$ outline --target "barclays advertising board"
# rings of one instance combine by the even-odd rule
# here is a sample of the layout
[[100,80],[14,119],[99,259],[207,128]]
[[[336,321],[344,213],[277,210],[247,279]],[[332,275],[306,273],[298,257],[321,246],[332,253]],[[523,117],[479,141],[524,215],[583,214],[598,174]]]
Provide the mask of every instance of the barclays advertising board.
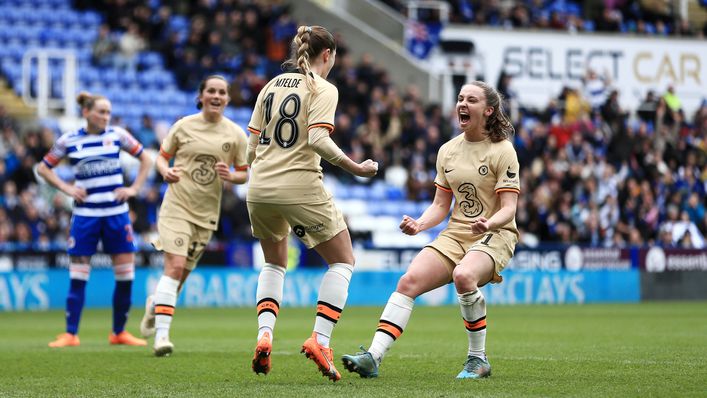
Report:
[[[637,302],[640,298],[639,271],[634,269],[622,270],[570,271],[561,270],[553,272],[537,271],[505,271],[503,284],[484,286],[483,290],[490,304],[508,305],[519,304],[576,304],[606,302]],[[194,270],[178,300],[178,307],[254,307],[258,275],[256,271],[205,267]],[[0,311],[32,311],[64,308],[69,281],[68,271],[56,269],[37,271],[17,271],[0,273]],[[373,272],[361,271],[355,273],[350,286],[347,305],[383,306],[395,288],[402,271]],[[311,271],[298,270],[288,273],[285,281],[283,306],[315,306],[323,270]],[[92,271],[87,289],[86,307],[110,307],[114,283],[112,270],[99,269]],[[133,290],[133,304],[143,303],[148,292],[152,292],[161,274],[157,271],[138,269]],[[455,287],[450,284],[425,294],[416,300],[417,305],[457,305]]]

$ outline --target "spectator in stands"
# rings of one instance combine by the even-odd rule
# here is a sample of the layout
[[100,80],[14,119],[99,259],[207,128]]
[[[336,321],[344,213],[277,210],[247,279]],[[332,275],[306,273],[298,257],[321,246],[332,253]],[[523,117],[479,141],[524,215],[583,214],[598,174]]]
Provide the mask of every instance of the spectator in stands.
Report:
[[648,90],[644,99],[639,106],[636,111],[637,115],[641,120],[651,124],[655,125],[656,119],[656,113],[658,104],[658,100],[653,90]]
[[401,336],[409,320],[416,296],[454,281],[469,342],[467,360],[457,378],[482,378],[490,375],[491,368],[485,354],[486,322],[486,308],[485,299],[479,288],[488,283],[502,282],[501,272],[512,256],[518,237],[515,219],[520,179],[520,167],[510,139],[514,128],[503,112],[502,100],[497,91],[484,82],[476,81],[461,87],[456,106],[459,127],[463,133],[443,145],[437,158],[436,192],[433,202],[417,220],[404,214],[400,228],[405,234],[414,235],[440,224],[447,217],[454,198],[455,204],[448,225],[437,238],[417,255],[399,281],[384,310],[369,350],[342,358],[347,369],[364,377],[376,377],[382,359],[395,340]]
[[[243,129],[224,116],[224,110],[229,102],[227,81],[222,76],[212,75],[203,79],[199,86],[198,105],[199,113],[182,118],[173,125],[168,135],[161,144],[160,153],[156,161],[156,169],[169,185],[160,210],[158,225],[159,236],[152,242],[155,248],[164,252],[164,270],[153,294],[147,297],[145,314],[139,326],[144,337],[155,335],[153,350],[158,357],[171,355],[174,347],[169,334],[178,294],[189,275],[195,268],[218,223],[224,182],[242,184],[247,181],[246,146],[246,136]],[[235,171],[230,171],[231,165],[235,166]],[[172,166],[169,161],[174,158]]]
[[584,97],[585,97],[593,111],[598,111],[605,102],[608,94],[608,86],[610,85],[610,81],[607,76],[599,76],[594,69],[589,68],[583,82]]
[[118,41],[118,52],[116,55],[116,66],[125,70],[135,72],[137,69],[137,53],[145,49],[146,45],[137,24],[131,21],[128,26],[126,32],[122,34]]
[[[528,216],[518,223],[526,232],[551,243],[560,236],[549,232],[545,220],[560,204],[552,189],[556,184],[573,193],[573,203],[587,199],[586,208],[600,208],[611,184],[607,179],[625,179],[629,174],[637,176],[639,183],[648,179],[655,182],[654,200],[661,210],[674,192],[682,192],[676,203],[680,209],[689,196],[687,185],[694,189],[707,179],[705,160],[700,156],[695,165],[697,170],[689,183],[678,170],[687,163],[687,151],[707,151],[707,105],[691,115],[673,114],[660,92],[642,103],[638,116],[646,124],[634,124],[631,117],[636,109],[620,109],[626,117],[605,119],[601,113],[578,117],[576,123],[563,124],[552,122],[565,110],[563,101],[554,101],[535,110],[520,107],[512,119],[518,131],[516,146],[521,164],[532,172],[524,174],[523,186],[534,187],[526,199]],[[179,85],[186,90],[195,90],[205,73],[200,62],[211,30],[221,33],[223,58],[236,88],[230,105],[252,105],[259,90],[273,74],[280,60],[274,60],[273,47],[258,50],[252,40],[241,45],[241,28],[246,8],[255,8],[260,27],[268,41],[279,34],[279,21],[288,21],[287,8],[260,2],[170,0],[169,4],[142,0],[74,1],[74,7],[93,7],[105,15],[103,21],[114,26],[114,36],[126,29],[129,21],[136,22],[145,38],[150,37],[150,50],[162,53],[167,68],[175,73]],[[351,158],[363,161],[366,148],[352,134],[374,112],[385,132],[390,115],[397,111],[402,127],[399,139],[382,147],[386,157],[380,160],[380,173],[388,174],[390,166],[396,183],[405,182],[414,166],[416,175],[432,175],[438,146],[427,139],[426,146],[433,159],[427,159],[423,170],[414,165],[416,140],[431,131],[430,126],[437,126],[444,141],[458,132],[445,114],[424,102],[419,94],[395,87],[386,77],[385,66],[366,59],[359,66],[339,34],[336,63],[328,77],[339,87],[339,116],[349,123],[337,121],[337,133],[332,136]],[[629,33],[656,34],[662,22],[668,31],[680,34],[680,28],[672,20],[645,13],[640,2],[589,0],[581,3],[583,11],[580,16],[588,30],[606,9],[622,18],[618,27]],[[0,185],[10,180],[20,192],[33,189],[32,170],[24,159],[29,152],[23,147],[25,131],[21,131],[16,120],[0,109],[0,171]],[[481,24],[509,27],[510,9],[518,2],[496,2],[481,4],[477,1],[452,2],[451,20],[468,23],[477,17]],[[576,2],[533,0],[523,3],[529,10],[529,26],[539,29],[550,29],[549,18],[552,10],[569,17],[567,21],[558,21],[569,29],[575,24],[570,17]],[[46,223],[55,218],[68,225],[69,216],[60,195],[55,201],[41,185],[35,200],[46,202],[39,213]],[[556,141],[571,140],[577,130],[582,133],[582,142],[592,146],[583,160],[575,161]],[[583,171],[610,166],[616,170],[612,177],[601,172],[587,174],[595,193],[584,194],[585,182],[572,171],[577,163]],[[619,199],[619,212],[641,214],[647,210]],[[350,175],[324,163],[325,172],[333,169],[335,176],[346,183],[360,183]],[[659,230],[651,226],[645,230],[645,242],[660,240]],[[43,147],[48,149],[54,141],[53,131],[42,135]],[[546,201],[535,201],[536,190],[540,193],[553,192]],[[551,171],[547,165],[566,167],[565,176]],[[149,227],[137,222],[134,231],[149,233]],[[152,10],[150,28],[146,30],[145,16],[148,8]],[[54,241],[65,247],[62,232],[54,235]],[[630,229],[622,229],[623,240],[631,242]],[[696,35],[704,35],[706,24],[695,27]],[[196,32],[193,45],[186,42],[192,31]],[[144,199],[138,197],[134,202],[136,212]],[[162,32],[158,44],[153,43],[156,32]],[[578,227],[571,221],[572,234],[578,234]],[[156,120],[156,129],[166,122]],[[216,59],[211,67],[222,67]],[[707,206],[704,196],[700,196],[700,202]],[[697,224],[700,229],[707,228],[703,222]],[[402,2],[396,2],[401,9],[405,8]],[[6,129],[7,120],[13,121]],[[225,13],[226,23],[221,22]]]
[[151,116],[148,114],[143,114],[141,120],[141,125],[135,134],[137,139],[142,143],[145,148],[158,148],[158,143]]
[[674,85],[669,85],[666,90],[662,98],[664,101],[667,108],[666,109],[664,123],[670,126],[678,126],[682,123],[683,119],[682,108],[682,102],[675,92]]
[[374,177],[379,165],[371,159],[356,164],[328,137],[334,129],[338,92],[337,87],[325,80],[334,65],[336,56],[336,43],[332,34],[321,26],[300,26],[294,39],[290,57],[284,66],[286,72],[270,80],[260,92],[248,128],[250,132],[248,159],[252,166],[253,173],[247,196],[247,203],[254,237],[259,239],[266,263],[259,275],[256,296],[258,316],[258,336],[252,367],[254,372],[267,374],[270,370],[273,332],[282,299],[288,248],[287,238],[291,228],[308,248],[314,248],[330,267],[323,277],[319,291],[316,319],[312,336],[303,343],[302,352],[316,363],[323,375],[336,382],[342,377],[333,364],[333,353],[329,343],[334,328],[345,305],[354,262],[350,235],[341,213],[336,207],[324,187],[319,163],[321,158],[359,177]]
[[[66,331],[48,345],[53,348],[79,345],[78,329],[85,296],[85,289],[90,273],[90,258],[96,252],[99,239],[104,251],[111,255],[116,283],[113,299],[113,333],[108,336],[110,344],[145,346],[146,342],[131,335],[125,328],[130,307],[135,262],[132,226],[128,217],[128,199],[135,196],[146,179],[151,163],[141,144],[126,131],[117,127],[110,126],[111,104],[107,98],[82,92],[78,95],[77,100],[87,124],[85,128],[62,135],[47,154],[37,168],[38,173],[48,183],[74,199],[74,206],[68,252],[71,258],[70,271],[70,288],[66,305]],[[118,159],[121,149],[140,159],[140,169],[132,185],[128,187],[123,186],[122,170]],[[69,154],[76,180],[73,185],[61,180],[53,169]]]
[[679,247],[691,249],[703,249],[705,246],[705,242],[704,237],[694,222],[691,221],[687,211],[682,211],[680,214],[680,220],[674,223],[672,230],[673,243]]

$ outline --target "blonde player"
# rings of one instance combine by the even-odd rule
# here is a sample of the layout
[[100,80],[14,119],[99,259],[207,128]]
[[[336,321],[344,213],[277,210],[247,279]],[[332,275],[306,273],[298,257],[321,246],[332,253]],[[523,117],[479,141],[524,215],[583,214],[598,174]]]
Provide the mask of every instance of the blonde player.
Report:
[[[70,286],[66,304],[66,331],[48,345],[54,348],[80,346],[78,330],[85,299],[85,289],[91,272],[90,259],[96,251],[100,239],[104,252],[111,255],[115,278],[115,288],[113,296],[113,332],[109,337],[110,344],[122,344],[136,346],[146,346],[146,341],[135,337],[125,329],[131,302],[132,287],[134,278],[135,248],[127,200],[135,196],[146,179],[152,162],[140,143],[122,128],[109,125],[112,107],[110,101],[103,96],[81,92],[77,98],[87,127],[62,135],[38,165],[38,173],[50,184],[74,199],[68,253],[70,257]],[[120,150],[126,151],[141,161],[136,179],[130,187],[124,186],[123,172],[119,159]],[[60,179],[53,169],[64,158],[68,159],[75,176],[75,184],[68,184]]]
[[[213,75],[204,79],[199,86],[198,107],[201,112],[181,119],[175,123],[162,143],[155,167],[169,185],[160,210],[158,225],[159,236],[153,244],[159,250],[164,251],[164,272],[157,285],[154,294],[147,299],[145,315],[141,323],[141,333],[146,337],[155,334],[154,349],[155,356],[167,356],[171,354],[174,346],[169,337],[169,331],[176,304],[178,292],[189,275],[194,269],[218,224],[223,181],[241,185],[247,181],[246,145],[247,141],[245,131],[222,114],[229,101],[227,82],[222,76]],[[235,172],[230,172],[230,165],[235,165]],[[169,161],[173,157],[175,162],[170,168]]]
[[491,375],[491,368],[485,354],[486,322],[486,306],[484,297],[479,288],[489,282],[498,283],[502,281],[501,272],[512,256],[518,239],[515,217],[519,186],[519,165],[516,153],[508,138],[513,134],[513,127],[503,113],[501,98],[497,91],[483,82],[476,81],[461,87],[456,108],[461,134],[443,145],[439,151],[437,161],[436,193],[432,205],[417,219],[404,215],[400,227],[403,233],[413,235],[436,226],[446,218],[453,198],[455,202],[448,225],[433,242],[428,245],[418,254],[402,277],[384,309],[369,350],[353,355],[344,355],[342,359],[346,368],[362,377],[377,377],[379,364],[395,340],[401,336],[410,318],[415,297],[451,282],[455,284],[469,343],[467,359],[457,378],[481,378]]
[[325,80],[335,61],[336,43],[330,32],[319,26],[300,26],[293,41],[292,56],[284,65],[287,71],[271,80],[260,93],[248,128],[250,132],[248,156],[252,174],[247,197],[247,203],[254,236],[260,240],[266,263],[259,276],[256,294],[259,330],[252,367],[255,372],[267,374],[270,370],[273,332],[282,299],[287,257],[287,237],[291,229],[308,248],[314,248],[330,266],[320,285],[314,330],[311,337],[302,344],[302,352],[316,363],[323,375],[336,382],[341,377],[334,365],[329,340],[346,302],[349,283],[353,271],[354,259],[349,232],[340,212],[335,206],[322,181],[321,157],[357,176],[372,177],[377,173],[378,164],[370,159],[358,164],[347,157],[328,136],[333,132],[338,93],[337,88]]

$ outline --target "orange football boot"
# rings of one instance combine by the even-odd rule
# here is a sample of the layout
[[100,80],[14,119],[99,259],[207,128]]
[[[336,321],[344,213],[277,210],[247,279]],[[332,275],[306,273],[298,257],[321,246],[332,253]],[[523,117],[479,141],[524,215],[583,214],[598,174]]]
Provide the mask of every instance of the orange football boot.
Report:
[[331,380],[335,382],[341,379],[341,375],[335,367],[333,363],[333,350],[330,348],[321,346],[316,339],[316,332],[313,332],[311,337],[309,338],[303,343],[301,351],[309,359],[313,360],[317,365],[323,376],[327,377]]
[[113,345],[119,345],[142,346],[146,346],[147,344],[146,340],[135,337],[127,331],[125,330],[117,334],[111,333],[109,336],[109,343]]
[[73,334],[66,332],[68,333],[63,333],[58,335],[55,341],[50,342],[48,345],[49,347],[56,348],[62,347],[79,346],[80,342],[78,335]]
[[270,356],[272,349],[272,345],[270,333],[266,331],[258,342],[255,349],[255,353],[252,362],[252,368],[255,373],[258,374],[262,373],[267,375],[271,369],[271,361]]

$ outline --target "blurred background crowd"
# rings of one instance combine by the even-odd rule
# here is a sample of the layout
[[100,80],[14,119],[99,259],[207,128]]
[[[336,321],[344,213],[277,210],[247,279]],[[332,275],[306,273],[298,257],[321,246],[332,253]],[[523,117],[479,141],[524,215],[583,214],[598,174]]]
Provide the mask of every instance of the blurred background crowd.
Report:
[[[707,99],[693,115],[683,112],[680,99],[670,87],[649,92],[638,109],[623,109],[619,104],[621,90],[599,71],[588,70],[581,84],[568,84],[551,102],[531,108],[520,107],[513,120],[517,132],[513,139],[521,166],[521,189],[517,217],[523,245],[581,243],[603,247],[648,246],[705,248],[707,194]],[[194,92],[199,81],[210,73],[224,74],[231,82],[231,106],[251,108],[260,89],[279,69],[280,64],[288,55],[289,43],[298,25],[284,3],[230,0],[208,1],[76,0],[73,7],[100,11],[104,19],[92,48],[92,61],[96,66],[138,70],[137,54],[147,50],[159,52],[181,89]],[[440,106],[423,102],[416,86],[400,87],[393,85],[383,62],[366,55],[354,60],[343,37],[338,37],[337,62],[328,79],[338,86],[340,97],[333,139],[357,162],[369,157],[381,163],[378,179],[400,190],[402,200],[426,203],[434,196],[436,150],[458,132],[455,112],[444,112]],[[39,250],[65,248],[71,207],[69,199],[35,180],[33,169],[58,137],[59,131],[54,125],[22,130],[16,119],[0,106],[0,248]],[[707,26],[692,26],[675,18],[674,10],[661,1],[587,1],[582,4],[566,1],[451,1],[453,22],[516,28],[620,32],[642,34],[704,36]],[[156,229],[156,220],[165,185],[154,173],[140,194],[130,202],[136,235],[142,244]],[[226,186],[217,242],[252,239],[242,190]],[[138,126],[124,125],[148,148],[159,149],[160,132],[148,114]],[[509,109],[517,97],[511,77],[503,76],[494,84],[506,98]],[[327,176],[349,185],[368,185],[376,181],[358,181],[335,167],[324,166]],[[386,1],[394,9],[401,9],[400,1]],[[115,113],[113,124],[121,124],[121,114]],[[356,235],[356,239],[367,240],[367,235]]]

